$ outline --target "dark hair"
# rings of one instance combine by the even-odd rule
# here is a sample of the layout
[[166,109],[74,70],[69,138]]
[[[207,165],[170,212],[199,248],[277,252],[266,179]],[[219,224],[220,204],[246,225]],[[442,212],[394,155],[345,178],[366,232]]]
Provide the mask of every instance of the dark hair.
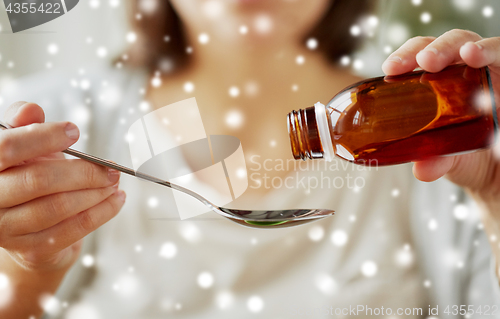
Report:
[[[168,0],[157,1],[157,6],[154,13],[145,15],[140,12],[139,5],[141,0],[133,0],[131,15],[132,26],[137,34],[137,40],[128,50],[126,54],[117,60],[128,65],[145,67],[151,71],[158,70],[168,72],[181,69],[188,64],[190,55],[185,51],[188,46],[182,22]],[[331,62],[337,62],[341,56],[352,53],[359,45],[362,36],[354,37],[350,34],[350,27],[356,23],[361,16],[372,10],[373,1],[367,0],[331,0],[328,8],[319,22],[304,38],[304,42],[311,37],[316,38],[319,44],[318,48]]]

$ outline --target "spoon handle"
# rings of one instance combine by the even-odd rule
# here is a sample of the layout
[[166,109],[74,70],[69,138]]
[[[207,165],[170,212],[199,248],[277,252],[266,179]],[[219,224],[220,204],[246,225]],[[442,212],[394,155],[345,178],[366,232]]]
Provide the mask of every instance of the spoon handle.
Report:
[[[75,157],[117,170],[127,174],[158,184],[180,191],[195,198],[213,210],[219,210],[219,208],[205,198],[189,189],[183,187],[158,178],[154,177],[150,175],[135,171],[127,167],[120,165],[108,160],[104,159],[85,153],[69,148],[63,151],[65,153]],[[227,214],[222,213],[223,216]]]
[[180,187],[171,183],[143,173],[134,171],[133,169],[127,167],[108,160],[104,159],[82,152],[69,148],[61,152],[87,161],[114,169],[127,174],[133,176],[147,180],[156,183],[172,188],[180,190]]
[[[188,189],[178,185],[169,182],[134,170],[125,166],[120,165],[114,162],[104,159],[82,152],[69,148],[62,151],[62,152],[75,157],[100,165],[114,169],[132,176],[136,177],[155,183],[180,191],[195,198],[212,209],[218,209],[218,207],[200,195]],[[4,130],[14,128],[9,125],[0,121],[0,129]]]

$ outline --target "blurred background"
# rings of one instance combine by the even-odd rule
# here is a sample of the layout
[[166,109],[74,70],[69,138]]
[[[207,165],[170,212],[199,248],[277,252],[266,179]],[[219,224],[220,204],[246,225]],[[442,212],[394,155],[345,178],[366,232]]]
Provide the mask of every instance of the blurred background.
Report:
[[[84,71],[85,66],[112,59],[118,56],[128,44],[137,40],[137,36],[131,30],[127,22],[127,7],[130,2],[122,0],[81,0],[75,8],[61,17],[40,26],[28,30],[13,34],[5,10],[0,10],[0,88],[13,79],[32,73],[44,71],[48,72],[63,69],[76,75]],[[350,31],[353,36],[364,36],[366,40],[362,50],[351,56],[342,58],[339,63],[352,68],[362,76],[373,76],[381,74],[380,65],[386,56],[409,38],[419,35],[430,35],[437,36],[453,28],[469,29],[478,33],[483,37],[500,36],[500,1],[492,0],[372,0],[378,3],[377,14],[353,26]],[[154,0],[144,0],[144,6],[154,6]]]
[[[59,18],[37,27],[13,34],[5,10],[0,10],[0,90],[20,78],[43,72],[49,77],[68,77],[59,79],[68,85],[59,87],[61,94],[70,89],[85,91],[93,83],[85,79],[89,69],[114,63],[115,67],[120,68],[121,64],[113,62],[124,50],[130,44],[138,40],[138,35],[134,33],[128,23],[128,7],[132,1],[126,0],[80,0],[79,4],[71,11]],[[373,0],[377,7],[376,12],[352,25],[349,31],[353,37],[362,37],[366,40],[360,50],[348,56],[342,57],[336,62],[362,76],[369,77],[383,74],[380,67],[383,60],[409,38],[420,35],[438,36],[451,29],[456,28],[472,30],[484,37],[500,36],[500,1],[496,0]],[[164,217],[163,212],[154,211],[155,207],[164,207],[159,198],[167,202],[168,198],[159,196],[147,198],[148,211],[144,212],[148,218]],[[201,233],[194,224],[181,223],[179,227],[181,235],[191,243],[199,240]],[[85,106],[74,106],[76,119],[69,118],[78,124],[89,117]],[[160,258],[171,258],[178,251],[175,245],[166,246],[160,250]],[[257,239],[249,232],[244,234],[242,229],[238,235],[242,243],[256,245]],[[332,281],[329,276],[319,275],[319,289],[328,290]],[[134,237],[126,235],[132,238],[122,244],[132,248],[129,253],[141,252],[144,246],[132,244]],[[208,8],[206,14],[219,2],[232,0],[205,0],[203,8]],[[322,232],[309,232],[309,237],[315,242],[323,237],[323,228],[316,228]],[[141,0],[141,6],[154,10],[156,1],[167,0]],[[144,263],[144,268],[137,267],[137,273],[157,274],[149,269],[152,265]],[[85,255],[81,263],[86,267],[90,266],[94,263],[91,255]],[[149,248],[157,259],[157,244],[144,244],[145,250]],[[4,110],[9,102],[0,95],[0,110]],[[186,270],[184,274],[176,274],[180,282],[192,274]],[[310,50],[315,50],[318,44],[313,41],[308,41],[307,46]],[[113,262],[120,266],[127,264],[126,257]],[[394,188],[388,201],[399,195],[399,189]],[[179,238],[180,251],[186,249]],[[210,286],[213,279],[209,272],[208,281]],[[138,103],[137,108],[141,111],[147,111]],[[293,91],[292,79],[286,79],[282,81],[289,81]],[[340,237],[341,246],[347,237]],[[204,282],[202,277],[200,286],[205,289]],[[256,309],[261,309],[258,298]],[[297,0],[273,0],[291,2]],[[185,54],[190,54],[189,46]],[[183,89],[189,93],[193,89]],[[252,306],[247,307],[254,313]],[[168,309],[174,307],[168,303]],[[160,263],[157,267],[165,265]]]

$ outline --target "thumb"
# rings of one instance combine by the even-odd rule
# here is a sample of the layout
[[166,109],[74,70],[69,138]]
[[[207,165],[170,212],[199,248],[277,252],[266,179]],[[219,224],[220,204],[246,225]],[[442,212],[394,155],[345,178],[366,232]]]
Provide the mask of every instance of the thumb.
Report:
[[14,103],[7,108],[4,118],[7,123],[8,124],[14,127],[18,127],[27,125],[35,123],[43,123],[45,120],[45,115],[43,109],[35,103],[28,103],[23,101],[19,101]]

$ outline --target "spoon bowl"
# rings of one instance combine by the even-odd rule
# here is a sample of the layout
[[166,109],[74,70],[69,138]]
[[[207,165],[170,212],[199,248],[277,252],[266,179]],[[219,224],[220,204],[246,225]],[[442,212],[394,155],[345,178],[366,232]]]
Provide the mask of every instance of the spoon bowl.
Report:
[[[68,148],[62,152],[69,155],[100,165],[120,171],[126,174],[134,176],[182,192],[195,198],[204,204],[213,211],[226,218],[241,225],[253,228],[281,228],[295,226],[315,221],[330,216],[334,214],[334,210],[318,209],[274,210],[264,211],[266,210],[247,210],[231,209],[217,206],[202,196],[188,189],[183,187],[134,170],[111,161]],[[10,125],[0,122],[0,129],[13,129]]]
[[219,214],[241,225],[254,228],[282,228],[300,225],[318,220],[334,214],[334,211],[322,209],[309,209],[287,210],[274,210],[270,211],[258,210],[246,210],[230,209],[219,207],[220,210]]

